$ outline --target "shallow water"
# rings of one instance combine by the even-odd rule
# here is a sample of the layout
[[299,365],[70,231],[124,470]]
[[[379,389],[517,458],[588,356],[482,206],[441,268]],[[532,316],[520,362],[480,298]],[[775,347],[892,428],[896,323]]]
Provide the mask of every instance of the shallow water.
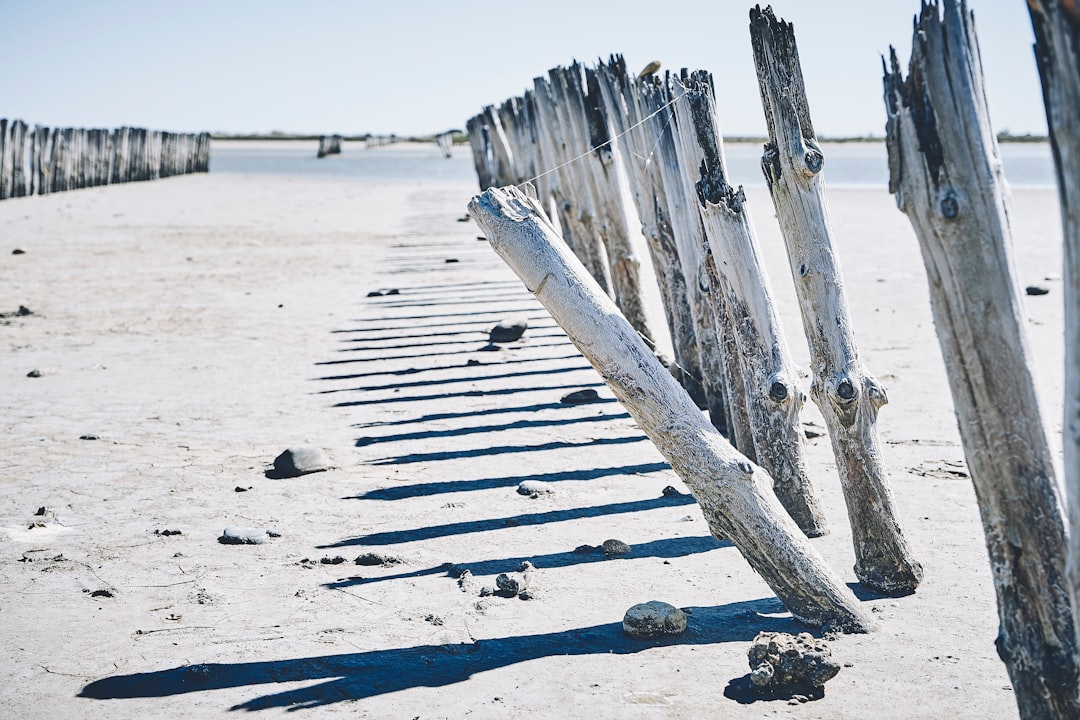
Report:
[[[277,143],[214,142],[211,158],[211,173],[245,173],[308,177],[476,183],[469,147],[455,147],[452,158],[446,160],[434,144],[410,144],[364,149],[361,143],[345,143],[342,154],[321,159],[316,158],[316,142],[289,141]],[[826,182],[831,188],[888,188],[888,170],[886,149],[883,142],[824,143]],[[1049,145],[1045,143],[1007,143],[999,146],[1007,179],[1011,186],[1019,188],[1053,188],[1055,182]],[[763,188],[764,184],[760,168],[761,145],[756,143],[728,143],[724,148],[731,183]]]

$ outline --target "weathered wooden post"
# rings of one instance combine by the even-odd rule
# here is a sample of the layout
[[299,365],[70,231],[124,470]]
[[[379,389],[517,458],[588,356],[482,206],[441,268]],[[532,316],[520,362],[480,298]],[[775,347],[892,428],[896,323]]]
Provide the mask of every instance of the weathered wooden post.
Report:
[[1065,573],[1066,538],[1060,493],[1037,400],[1024,327],[1025,319],[1013,269],[1007,190],[987,108],[974,19],[961,2],[943,0],[943,20],[936,3],[924,4],[915,31],[907,79],[903,77],[894,50],[884,78],[890,182],[898,207],[908,215],[920,243],[930,288],[931,303],[969,469],[978,499],[996,589],[1000,622],[998,650],[1008,669],[1022,718],[1080,718],[1080,673],[1075,632]]
[[10,168],[13,162],[9,159],[12,155],[13,151],[9,136],[9,121],[5,118],[0,118],[0,200],[8,199],[10,193],[11,177],[11,172]]
[[317,153],[317,158],[322,158],[328,155],[341,153],[341,135],[323,135],[319,137]]
[[724,338],[719,336],[712,306],[705,296],[709,290],[703,255],[704,239],[703,228],[695,199],[690,195],[692,184],[680,166],[676,145],[676,129],[670,84],[663,79],[650,76],[638,80],[641,116],[645,119],[643,141],[658,168],[665,194],[671,229],[686,285],[687,299],[694,325],[693,329],[699,353],[702,384],[711,421],[740,451],[752,458],[753,450],[744,405],[731,405],[731,399],[742,397],[738,388],[726,387],[726,351]]
[[1063,425],[1064,475],[1070,527],[1067,563],[1067,573],[1073,599],[1074,617],[1080,634],[1080,137],[1076,134],[1080,125],[1080,15],[1075,4],[1058,0],[1029,0],[1028,5],[1036,40],[1035,51],[1041,79],[1050,141],[1056,172],[1062,218],[1064,246],[1065,363],[1064,420]]
[[856,557],[855,574],[865,584],[884,593],[899,594],[914,591],[922,578],[922,567],[914,558],[895,514],[887,469],[882,459],[876,425],[878,411],[887,401],[885,391],[864,366],[857,350],[826,206],[822,172],[824,157],[814,135],[792,26],[757,6],[750,13],[750,31],[769,137],[762,164],[786,244],[805,331],[810,348],[813,379],[810,391],[827,424],[848,511]]
[[10,125],[10,133],[9,140],[11,147],[11,181],[9,196],[14,198],[27,196],[27,187],[29,179],[26,166],[27,154],[27,124],[21,120],[13,120]]
[[625,63],[621,56],[612,56],[609,63],[600,65],[597,72],[606,114],[620,143],[624,165],[661,294],[665,316],[672,341],[674,357],[674,374],[698,406],[703,409],[708,407],[701,378],[701,364],[682,267],[680,263],[669,219],[670,215],[660,173],[650,157],[651,147],[645,147],[643,125],[637,89],[626,72]]
[[736,351],[727,361],[742,378],[749,424],[756,460],[774,480],[774,491],[789,514],[810,538],[828,533],[824,515],[807,472],[800,415],[805,398],[798,385],[798,372],[790,356],[772,299],[772,291],[747,209],[744,192],[729,185],[723,154],[722,137],[716,117],[711,76],[699,71],[675,86],[679,93],[674,106],[679,127],[681,165],[685,168],[697,167],[695,188],[706,241],[703,257],[710,272],[710,300],[715,301],[715,313],[729,313]]
[[435,136],[435,140],[436,144],[446,159],[450,159],[452,156],[453,142],[453,131],[441,133]]
[[736,451],[702,416],[687,395],[657,359],[553,229],[537,202],[514,188],[492,189],[473,199],[468,209],[495,249],[557,321],[688,486],[699,503],[714,535],[731,540],[794,616],[807,623],[858,632],[869,630],[871,623],[848,588],[839,580],[779,504],[771,489],[771,477]]

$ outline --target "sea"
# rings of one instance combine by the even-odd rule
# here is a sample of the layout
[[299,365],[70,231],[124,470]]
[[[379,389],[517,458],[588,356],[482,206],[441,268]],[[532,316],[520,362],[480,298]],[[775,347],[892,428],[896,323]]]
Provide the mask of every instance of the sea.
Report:
[[[295,141],[265,142],[215,141],[211,153],[210,172],[396,181],[476,182],[471,151],[467,146],[457,146],[448,160],[433,143],[404,143],[367,149],[361,143],[345,143],[341,154],[320,159],[316,157],[317,142]],[[888,189],[888,171],[886,147],[883,142],[823,143],[826,183],[829,188]],[[1007,181],[1012,188],[1055,188],[1055,180],[1049,144],[1044,142],[1000,143],[1000,152]],[[764,187],[764,181],[760,167],[761,144],[739,142],[725,144],[724,150],[730,183],[750,187]]]

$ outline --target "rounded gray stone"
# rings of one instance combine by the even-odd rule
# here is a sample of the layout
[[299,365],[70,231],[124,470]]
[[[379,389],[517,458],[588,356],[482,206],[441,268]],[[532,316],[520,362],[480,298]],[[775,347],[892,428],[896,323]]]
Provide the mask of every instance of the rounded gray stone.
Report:
[[649,638],[679,635],[686,631],[687,623],[685,613],[680,609],[662,601],[650,601],[635,605],[626,611],[623,620],[623,630],[628,635],[641,638]]
[[489,330],[489,341],[492,343],[505,343],[514,342],[520,339],[528,327],[528,320],[524,317],[505,318]]
[[555,488],[551,483],[535,480],[526,480],[518,484],[516,492],[519,494],[531,497],[535,497],[545,494],[551,494],[555,492]]
[[617,539],[609,539],[604,541],[601,547],[604,553],[609,556],[615,556],[629,554],[631,551],[631,547],[626,543]]
[[283,478],[296,477],[306,474],[328,470],[330,466],[329,460],[321,449],[311,446],[299,445],[290,447],[280,454],[274,461],[274,471],[278,476]]

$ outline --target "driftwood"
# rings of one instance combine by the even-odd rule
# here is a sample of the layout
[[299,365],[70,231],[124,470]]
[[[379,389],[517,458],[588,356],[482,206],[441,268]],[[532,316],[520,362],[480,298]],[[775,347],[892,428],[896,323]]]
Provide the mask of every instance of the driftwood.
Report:
[[452,156],[454,133],[451,131],[438,134],[435,137],[436,144],[446,159],[450,159]]
[[334,134],[335,135],[323,135],[318,138],[317,158],[322,158],[334,154],[341,154],[342,150],[341,144],[342,142],[342,136]]
[[1070,525],[1067,570],[1078,633],[1080,633],[1080,137],[1076,134],[1080,124],[1080,15],[1075,4],[1052,0],[1030,0],[1028,5],[1036,39],[1035,53],[1041,78],[1050,140],[1054,158],[1062,217],[1064,246],[1065,382],[1063,436],[1064,456],[1064,477]]
[[728,313],[736,351],[727,360],[742,379],[750,431],[757,461],[774,480],[774,490],[787,511],[807,536],[816,537],[828,533],[824,514],[807,474],[800,414],[805,399],[798,385],[798,373],[790,357],[773,303],[770,285],[741,190],[729,185],[723,157],[722,138],[716,117],[711,77],[704,73],[694,73],[686,84],[677,83],[679,94],[674,107],[680,129],[682,167],[699,167],[695,189],[706,238],[705,261],[710,273],[710,299],[717,303],[715,311]]
[[921,246],[931,293],[931,304],[948,375],[964,449],[979,504],[997,597],[1000,623],[998,650],[1008,669],[1022,718],[1080,718],[1080,671],[1077,664],[1077,645],[1065,574],[1065,534],[1060,493],[1037,400],[1025,333],[1023,305],[1014,279],[1007,190],[987,108],[973,16],[955,0],[944,0],[942,21],[937,4],[924,4],[916,29],[907,79],[903,78],[894,50],[884,80],[891,190],[900,209],[908,215]]
[[469,210],[495,249],[535,295],[594,367],[694,494],[714,535],[731,540],[797,619],[816,625],[830,625],[851,631],[866,631],[871,624],[856,599],[827,565],[784,510],[771,490],[772,478],[736,451],[702,416],[687,395],[658,361],[546,220],[539,203],[513,188],[490,189],[470,203]]
[[878,410],[887,402],[885,391],[862,363],[856,346],[826,207],[822,174],[824,158],[814,136],[792,25],[777,20],[770,8],[751,10],[751,38],[770,139],[761,162],[785,241],[811,356],[812,374],[811,396],[823,414],[828,427],[849,516],[856,558],[855,573],[863,583],[882,592],[896,594],[914,591],[922,578],[922,568],[912,555],[895,514],[887,469],[881,456],[876,424]]

